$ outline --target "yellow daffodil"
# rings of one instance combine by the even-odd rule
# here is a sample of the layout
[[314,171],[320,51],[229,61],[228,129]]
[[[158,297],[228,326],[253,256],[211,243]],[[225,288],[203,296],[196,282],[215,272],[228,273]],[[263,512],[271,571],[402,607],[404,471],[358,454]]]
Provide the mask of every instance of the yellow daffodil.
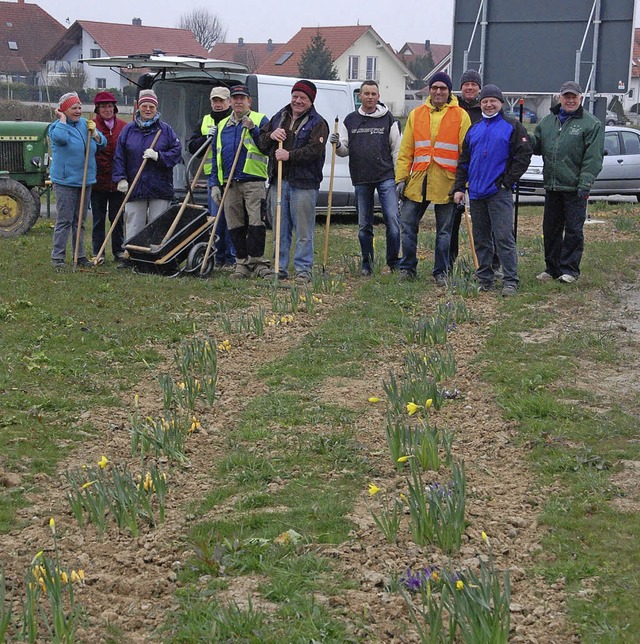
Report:
[[381,402],[381,398],[373,396],[368,398],[368,402],[371,403],[376,403]]
[[406,406],[407,411],[410,416],[415,414],[418,410],[422,408],[421,406],[416,404],[413,402],[408,402]]
[[49,519],[49,526],[53,534],[55,535],[55,521],[53,517]]
[[482,531],[481,535],[482,539],[485,543],[488,543],[488,537],[486,533],[487,532]]
[[433,404],[433,401],[430,397],[428,400],[427,398],[425,405],[426,409],[430,409]]
[[85,579],[85,577],[83,569],[80,569],[77,571],[78,577],[81,583],[84,583]]
[[464,588],[464,583],[462,580],[458,580],[456,583],[456,588],[458,591],[462,591]]
[[137,408],[139,405],[139,396],[140,395],[136,394],[134,396],[134,406]]
[[410,457],[409,455],[406,455],[399,457],[397,460],[398,463],[403,463],[408,461]]
[[86,489],[96,483],[95,479],[94,481],[89,481],[82,485],[81,487],[82,489]]
[[431,574],[431,577],[435,583],[439,581],[439,574],[435,571],[434,570]]
[[62,582],[62,583],[66,585],[68,582],[68,576],[66,572],[64,571],[63,570],[60,574],[60,578]]
[[71,571],[71,576],[70,576],[72,584],[80,581],[80,579],[76,571],[74,570]]
[[408,503],[408,500],[405,494],[404,493],[400,493],[399,498],[400,496],[400,500],[404,503]]
[[373,496],[379,492],[380,492],[381,489],[374,484],[369,484],[369,488],[368,489],[370,496]]
[[109,461],[105,455],[103,455],[100,460],[97,464],[99,465],[101,469],[105,469],[108,464],[109,464]]

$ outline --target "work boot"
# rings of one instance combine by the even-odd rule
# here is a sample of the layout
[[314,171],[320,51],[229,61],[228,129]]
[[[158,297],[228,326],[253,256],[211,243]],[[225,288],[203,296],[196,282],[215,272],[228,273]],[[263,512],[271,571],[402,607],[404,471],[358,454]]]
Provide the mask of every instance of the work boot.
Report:
[[243,259],[238,259],[236,263],[235,270],[230,276],[230,279],[239,280],[248,279],[252,276],[252,271],[247,258]]
[[273,277],[274,273],[271,269],[267,260],[261,257],[249,257],[249,265],[253,273],[257,278],[268,279]]

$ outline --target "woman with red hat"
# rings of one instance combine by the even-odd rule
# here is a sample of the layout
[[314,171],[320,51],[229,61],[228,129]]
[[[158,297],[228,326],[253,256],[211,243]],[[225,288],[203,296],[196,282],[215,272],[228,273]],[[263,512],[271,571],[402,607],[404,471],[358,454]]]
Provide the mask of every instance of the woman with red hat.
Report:
[[[115,116],[118,112],[116,96],[107,91],[102,91],[97,93],[94,99],[96,117],[95,121],[97,129],[104,134],[107,140],[107,146],[96,154],[97,169],[97,181],[92,191],[91,198],[91,205],[93,222],[92,233],[92,248],[94,256],[98,254],[105,239],[105,228],[107,217],[113,222],[124,200],[125,194],[117,190],[117,184],[112,179],[112,168],[118,137],[127,123]],[[120,261],[123,257],[124,233],[123,220],[121,217],[114,227],[111,238],[111,246],[114,259]]]

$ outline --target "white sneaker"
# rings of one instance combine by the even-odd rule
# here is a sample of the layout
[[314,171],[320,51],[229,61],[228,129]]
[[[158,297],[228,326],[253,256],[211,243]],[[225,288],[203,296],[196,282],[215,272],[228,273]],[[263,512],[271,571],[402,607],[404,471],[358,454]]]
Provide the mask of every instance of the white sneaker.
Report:
[[553,278],[548,272],[544,271],[536,276],[536,279],[541,282],[547,282],[552,280]]
[[569,274],[564,274],[559,277],[559,281],[569,284],[576,282],[577,278]]

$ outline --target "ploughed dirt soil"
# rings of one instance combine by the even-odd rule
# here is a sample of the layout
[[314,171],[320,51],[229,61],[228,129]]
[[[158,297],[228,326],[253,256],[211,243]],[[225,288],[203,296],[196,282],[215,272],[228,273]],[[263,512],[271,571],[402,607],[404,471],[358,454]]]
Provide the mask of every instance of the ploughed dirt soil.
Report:
[[[18,513],[21,527],[0,537],[0,549],[7,579],[21,580],[24,569],[37,551],[52,544],[48,518],[57,517],[60,558],[68,567],[85,569],[86,585],[78,589],[76,599],[86,608],[88,619],[78,632],[79,642],[105,642],[106,623],[114,623],[130,643],[162,639],[153,633],[176,606],[177,573],[189,554],[183,539],[195,517],[187,515],[187,503],[202,497],[212,485],[208,474],[224,453],[225,433],[234,424],[238,409],[268,388],[254,376],[257,367],[295,346],[335,308],[345,302],[358,282],[349,279],[345,294],[326,296],[314,315],[298,315],[291,325],[268,328],[263,337],[235,338],[232,352],[220,356],[219,397],[212,414],[201,416],[202,428],[188,439],[190,465],[172,472],[165,523],[135,539],[112,528],[99,540],[93,527],[78,528],[67,507],[63,478],[42,476],[27,497],[31,505]],[[489,534],[499,567],[510,569],[512,592],[512,642],[578,642],[566,613],[566,599],[562,579],[548,585],[535,573],[534,559],[539,556],[545,528],[537,523],[543,502],[555,490],[536,486],[525,447],[518,446],[516,425],[504,421],[497,401],[474,360],[483,347],[486,334],[499,315],[500,299],[491,293],[467,300],[475,321],[461,325],[449,336],[458,370],[450,385],[460,390],[460,398],[447,402],[434,416],[438,425],[456,430],[455,454],[466,462],[469,525],[458,561],[473,563],[482,550],[481,530]],[[338,597],[317,596],[346,620],[354,637],[364,642],[417,642],[402,597],[384,590],[391,576],[412,567],[447,564],[433,549],[414,546],[407,531],[400,534],[399,545],[388,545],[370,517],[366,487],[351,516],[354,526],[347,543],[316,548],[331,559],[337,573],[355,581],[355,588]],[[624,364],[599,371],[587,364],[575,384],[607,392],[624,378],[627,385],[640,380],[629,375],[639,368],[638,324],[640,305],[637,288],[622,287],[618,309],[593,300],[581,310],[566,310],[561,291],[550,293],[546,306],[556,313],[553,324],[524,339],[533,343],[583,325],[607,329],[623,349]],[[402,358],[396,347],[389,347],[363,365],[361,380],[336,379],[316,392],[318,399],[361,409],[354,433],[373,469],[372,483],[388,490],[401,482],[388,457],[384,431],[385,406],[366,404],[369,396],[382,393],[381,381]],[[138,394],[142,412],[157,416],[163,405],[155,374],[143,375],[128,400],[129,409],[88,409],[79,421],[90,419],[100,431],[60,464],[59,471],[97,461],[106,453],[112,461],[131,459],[128,417],[134,393]],[[259,598],[256,577],[232,577],[222,597],[269,611],[269,604]],[[628,462],[615,483],[627,489],[624,510],[638,511],[640,465]],[[618,236],[611,223],[587,226],[587,239]],[[24,485],[19,473],[0,475],[0,484],[10,488]],[[424,306],[426,312],[438,301],[434,287],[425,287]],[[229,499],[210,516],[222,515],[236,499]]]

